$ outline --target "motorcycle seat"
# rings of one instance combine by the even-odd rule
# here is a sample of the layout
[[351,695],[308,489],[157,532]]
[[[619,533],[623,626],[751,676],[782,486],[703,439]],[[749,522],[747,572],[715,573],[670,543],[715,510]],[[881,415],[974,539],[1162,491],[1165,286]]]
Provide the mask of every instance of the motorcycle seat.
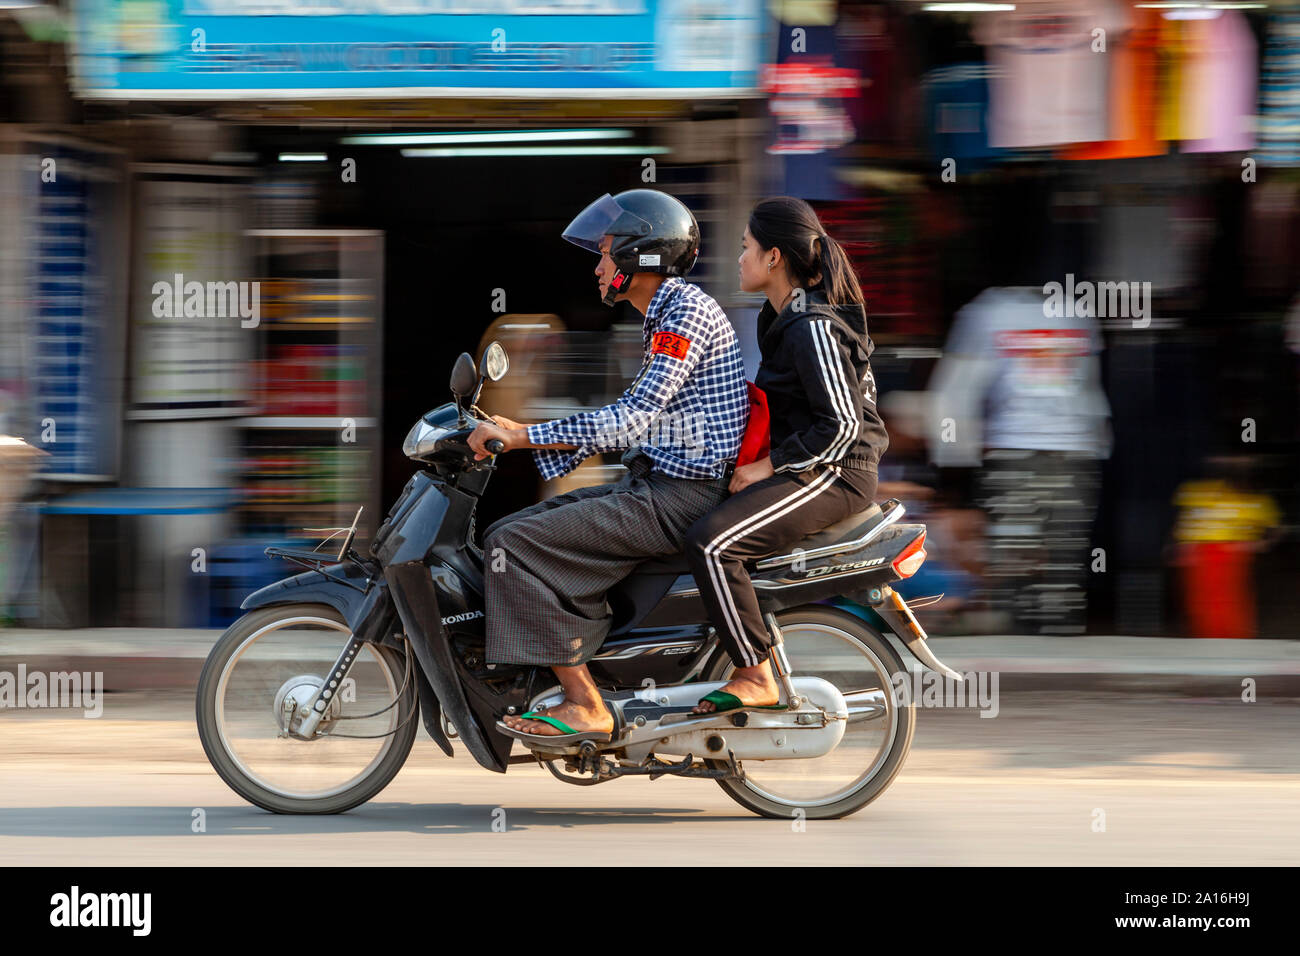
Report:
[[879,504],[872,504],[869,508],[849,516],[813,534],[806,536],[786,551],[792,551],[796,547],[806,552],[863,537],[883,519],[884,513]]
[[[799,549],[805,552],[863,537],[884,518],[885,513],[879,504],[872,504],[869,508],[849,516],[819,531],[805,537],[783,551],[787,553]],[[649,560],[638,565],[634,573],[638,575],[674,575],[689,574],[690,570],[683,551],[676,554]],[[748,565],[753,568],[758,559]]]

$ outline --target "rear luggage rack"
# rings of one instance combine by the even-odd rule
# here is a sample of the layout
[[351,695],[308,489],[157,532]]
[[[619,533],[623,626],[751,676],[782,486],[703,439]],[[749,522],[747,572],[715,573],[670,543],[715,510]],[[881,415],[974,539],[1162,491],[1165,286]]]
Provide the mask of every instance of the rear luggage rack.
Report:
[[[331,535],[310,551],[270,545],[263,551],[267,556],[285,558],[364,594],[368,591],[375,569],[365,563],[352,547],[361,513],[364,509],[359,507],[351,526],[344,528],[303,529],[310,531],[332,531]],[[349,562],[366,575],[365,587],[360,586],[342,576],[325,570],[326,567],[338,565]],[[338,534],[345,532],[345,537],[337,555],[323,553],[318,549]]]
[[320,570],[326,566],[339,563],[338,559],[330,554],[323,554],[318,551],[308,551],[276,546],[269,546],[263,550],[267,556],[284,558],[314,570]]
[[340,560],[331,555],[326,555],[316,551],[305,551],[275,546],[271,546],[264,549],[266,556],[285,558],[309,569],[321,573],[330,578],[365,593],[366,588],[360,587],[354,583],[325,570],[325,568],[349,562],[366,574],[368,579],[372,576],[373,569],[367,565],[352,548]]

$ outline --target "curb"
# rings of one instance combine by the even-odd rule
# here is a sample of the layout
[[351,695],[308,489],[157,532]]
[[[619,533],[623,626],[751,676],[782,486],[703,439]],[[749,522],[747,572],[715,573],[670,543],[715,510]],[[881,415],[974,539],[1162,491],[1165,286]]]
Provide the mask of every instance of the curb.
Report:
[[[1038,692],[1057,692],[1064,693],[1081,691],[1143,695],[1159,695],[1240,699],[1243,689],[1242,680],[1249,675],[1146,673],[1081,673],[1000,671],[999,676],[999,693]],[[1256,698],[1300,697],[1300,674],[1262,674],[1254,677]]]
[[204,662],[204,658],[182,657],[107,657],[92,655],[32,655],[21,657],[0,657],[0,671],[16,672],[19,665],[25,665],[27,672],[103,672],[103,691],[110,692],[149,690],[182,690],[195,691]]

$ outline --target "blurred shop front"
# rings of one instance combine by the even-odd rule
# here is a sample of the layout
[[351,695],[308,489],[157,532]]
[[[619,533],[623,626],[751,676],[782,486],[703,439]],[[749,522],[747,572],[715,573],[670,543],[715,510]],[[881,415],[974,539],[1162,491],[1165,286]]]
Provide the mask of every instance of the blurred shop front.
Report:
[[[268,541],[320,542],[361,512],[363,542],[411,472],[399,444],[416,416],[444,401],[451,362],[498,337],[511,352],[515,371],[483,394],[484,409],[531,421],[609,402],[640,366],[639,316],[598,304],[590,256],[559,239],[570,217],[598,194],[649,185],[678,194],[702,221],[703,255],[692,277],[727,308],[754,372],[756,299],[736,292],[738,241],[753,201],[779,192],[808,198],[856,263],[866,298],[882,415],[890,432],[879,497],[899,496],[930,527],[929,558],[907,593],[947,595],[925,618],[934,632],[1185,634],[1189,601],[1218,602],[1208,619],[1232,618],[1232,604],[1258,603],[1258,636],[1295,636],[1300,498],[1300,101],[1300,5],[1048,0],[973,5],[907,0],[544,0],[527,8],[484,0],[84,0],[66,32],[72,96],[32,80],[32,64],[58,63],[65,41],[39,14],[0,36],[6,63],[0,201],[16,228],[0,238],[0,432],[25,437],[40,454],[38,490],[9,522],[0,596],[10,618],[60,624],[222,624],[250,589],[282,571],[260,557]],[[505,456],[482,522],[547,494],[525,454]],[[618,472],[608,455],[569,480],[593,483]],[[1052,284],[1068,290],[1069,310],[1048,315]],[[1236,583],[1206,590],[1218,567]],[[1075,289],[1099,293],[1075,311]]]
[[[1296,201],[1300,10],[1294,2],[1163,4],[1098,0],[1022,0],[1013,4],[778,2],[777,54],[766,85],[775,133],[767,151],[783,159],[782,191],[809,198],[854,259],[866,293],[875,372],[892,444],[882,463],[880,498],[897,493],[930,528],[927,565],[899,590],[911,596],[935,593],[996,614],[985,623],[999,633],[1179,634],[1193,604],[1213,602],[1227,619],[1238,605],[1259,603],[1259,636],[1295,637],[1300,556],[1294,537],[1300,458],[1300,202]],[[1181,573],[1204,520],[1254,560],[1255,570],[1209,577]],[[1143,289],[1143,315],[1115,309],[1115,298],[1050,317],[1048,289],[1073,288]],[[954,633],[978,630],[969,616]]]
[[[33,283],[9,299],[7,339],[40,356],[39,375],[7,369],[7,429],[46,451],[21,537],[33,560],[13,572],[3,594],[10,618],[45,625],[224,625],[250,590],[293,571],[261,555],[269,542],[329,547],[333,528],[350,525],[361,506],[358,538],[364,543],[412,471],[399,446],[416,417],[446,400],[450,366],[462,350],[478,355],[491,335],[510,347],[516,370],[479,404],[516,417],[566,414],[616,396],[639,362],[639,317],[599,305],[591,258],[559,237],[573,215],[601,193],[648,186],[674,192],[695,210],[705,236],[693,278],[725,303],[736,293],[731,258],[745,215],[739,198],[756,190],[762,117],[758,68],[765,18],[758,4],[635,0],[517,5],[473,3],[319,3],[198,0],[152,3],[92,0],[78,5],[68,41],[69,81],[78,104],[66,126],[97,149],[85,186],[70,173],[90,168],[85,155],[60,166],[60,189],[80,189],[78,224],[54,224],[41,205],[59,201],[40,181],[44,142],[17,148],[7,196],[30,205],[25,220],[78,234],[79,278],[71,313],[26,334],[32,309],[56,309],[39,264],[11,245],[4,256],[16,284]],[[525,455],[505,460],[483,523],[547,494]],[[576,481],[604,480],[609,465],[595,460]],[[41,442],[41,423],[57,430],[57,442]]]

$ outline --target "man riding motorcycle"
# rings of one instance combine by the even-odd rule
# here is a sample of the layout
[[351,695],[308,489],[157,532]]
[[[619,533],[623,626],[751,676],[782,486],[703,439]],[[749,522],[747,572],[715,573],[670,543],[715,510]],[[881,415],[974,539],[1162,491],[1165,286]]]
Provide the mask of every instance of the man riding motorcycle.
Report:
[[503,717],[508,734],[526,740],[540,737],[609,740],[614,723],[585,664],[603,644],[612,623],[606,593],[645,560],[680,553],[687,528],[725,499],[749,409],[743,362],[734,331],[717,301],[683,279],[698,258],[699,227],[691,211],[676,199],[656,190],[638,189],[596,199],[562,233],[565,239],[602,256],[595,272],[604,305],[627,301],[644,316],[645,363],[634,381],[614,404],[561,419],[527,426],[499,417],[477,427],[467,440],[479,458],[487,456],[486,444],[496,438],[508,450],[529,447],[544,478],[565,475],[592,454],[623,449],[628,473],[620,482],[584,488],[549,499],[496,521],[484,532],[487,661],[551,667],[565,691],[565,700],[545,712]]

